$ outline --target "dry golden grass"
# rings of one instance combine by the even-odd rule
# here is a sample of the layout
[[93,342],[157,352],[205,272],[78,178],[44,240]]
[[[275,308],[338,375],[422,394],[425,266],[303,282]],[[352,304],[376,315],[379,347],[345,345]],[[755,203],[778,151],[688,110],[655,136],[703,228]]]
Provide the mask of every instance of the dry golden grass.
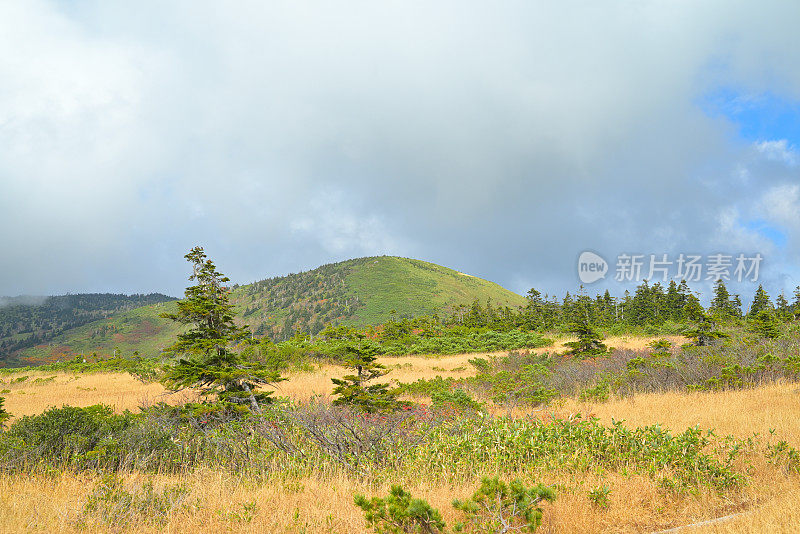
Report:
[[[131,410],[136,411],[140,406],[163,400],[172,403],[178,403],[194,396],[190,394],[165,395],[165,390],[160,384],[144,384],[126,373],[73,374],[60,372],[46,373],[35,371],[27,371],[23,373],[0,376],[0,391],[8,389],[9,392],[1,394],[5,397],[6,410],[15,417],[38,414],[50,407],[66,405],[82,407],[98,404],[105,404],[113,407],[116,411]],[[14,381],[23,376],[29,377],[23,382]]]
[[[694,496],[671,496],[659,490],[653,480],[643,476],[624,477],[618,474],[575,474],[552,472],[535,475],[536,479],[548,484],[559,483],[576,489],[560,493],[555,503],[546,505],[542,533],[652,532],[744,510],[753,510],[728,523],[696,529],[691,532],[796,532],[800,522],[797,510],[797,479],[780,479],[766,492],[745,491],[730,502],[712,492]],[[157,489],[168,484],[183,484],[189,489],[188,506],[174,513],[163,532],[186,532],[367,533],[360,510],[353,505],[352,494],[385,495],[389,485],[370,486],[342,475],[282,481],[278,479],[262,484],[247,483],[219,470],[206,469],[189,475],[153,477]],[[99,478],[95,476],[63,474],[53,478],[0,475],[0,532],[106,532],[113,528],[92,517],[87,528],[78,526],[77,522],[88,494]],[[414,496],[426,499],[442,513],[449,525],[460,518],[451,507],[452,500],[470,495],[478,483],[477,473],[475,478],[443,485],[422,481],[404,485]],[[587,496],[588,490],[599,485],[612,487],[611,504],[607,509],[592,507]],[[255,503],[256,510],[251,522],[239,520],[232,514],[241,512],[248,503]],[[130,484],[141,483],[149,477],[128,473],[122,477]],[[154,533],[162,529],[145,525],[136,525],[129,531]]]
[[[70,405],[82,407],[102,403],[121,411],[126,409],[135,410],[141,405],[161,401],[176,403],[185,401],[191,394],[169,395],[160,384],[145,384],[124,373],[108,373],[80,374],[57,372],[26,371],[18,374],[0,375],[0,391],[6,389],[11,391],[2,395],[6,397],[6,409],[16,417],[39,413],[52,406]],[[468,361],[473,358],[505,355],[505,352],[446,355],[390,356],[379,358],[380,362],[393,371],[381,380],[388,381],[411,382],[418,379],[429,379],[438,376],[458,378],[474,375],[475,371]],[[278,395],[303,401],[315,395],[330,395],[333,388],[330,378],[343,376],[347,371],[340,366],[322,365],[313,372],[294,372],[287,375],[288,380],[280,383],[276,389]],[[637,349],[643,348],[655,338],[638,338],[612,337],[606,341],[610,347]],[[571,338],[559,338],[553,346],[536,349],[536,353],[551,350],[563,350],[563,344]],[[670,337],[671,342],[681,343],[684,338]],[[21,376],[29,376],[25,382],[14,382]]]
[[[518,473],[521,478],[565,486],[555,503],[546,505],[543,533],[653,532],[730,514],[745,512],[728,521],[680,531],[695,533],[772,532],[800,532],[800,477],[785,475],[762,459],[754,458],[751,471],[752,484],[739,492],[722,496],[712,493],[678,496],[665,493],[648,477],[606,472],[583,473],[555,472]],[[352,503],[352,494],[383,495],[388,491],[389,481],[374,487],[339,473],[289,480],[274,479],[262,484],[249,483],[221,470],[205,469],[188,475],[155,477],[156,486],[181,483],[190,488],[189,506],[176,512],[164,528],[137,525],[133,532],[248,532],[367,533],[361,513]],[[779,383],[748,390],[727,392],[644,394],[602,403],[585,403],[571,398],[535,415],[564,417],[578,412],[598,417],[605,422],[624,419],[630,427],[658,423],[677,432],[694,425],[743,438],[757,432],[765,438],[773,428],[777,439],[784,439],[797,448],[800,444],[800,384]],[[75,523],[97,476],[64,474],[54,477],[0,475],[0,532],[106,532],[112,527],[96,520],[81,528]],[[7,384],[15,375],[4,376],[8,410],[17,415],[39,413],[48,406],[110,404],[119,410],[134,409],[142,402],[158,400],[163,390],[159,385],[145,385],[124,374],[73,375],[61,373],[26,373],[31,377],[24,383]],[[466,376],[473,371],[467,361],[477,355],[386,357],[381,362],[393,368],[391,378],[408,381],[436,376]],[[450,524],[457,518],[449,503],[472,493],[482,472],[472,477],[438,486],[434,481],[405,481],[405,488],[439,508]],[[297,398],[330,393],[330,376],[344,374],[341,368],[324,366],[312,373],[293,373],[277,394]],[[601,484],[612,488],[608,510],[591,506],[586,492]],[[237,520],[230,512],[241,512],[245,504],[253,502],[258,506],[251,522]],[[612,346],[638,348],[646,345],[651,339],[610,340]],[[122,477],[130,483],[140,483],[148,477],[128,473]],[[56,376],[52,382],[34,383],[34,378]]]
[[571,399],[551,411],[559,417],[575,413],[591,414],[606,422],[624,420],[631,426],[658,424],[671,429],[683,429],[697,425],[705,429],[713,428],[718,435],[730,434],[745,437],[755,432],[768,436],[770,429],[775,429],[775,435],[792,443],[800,445],[800,384],[786,382],[766,385],[753,389],[712,392],[673,392],[654,394],[642,394],[603,403],[582,402]]

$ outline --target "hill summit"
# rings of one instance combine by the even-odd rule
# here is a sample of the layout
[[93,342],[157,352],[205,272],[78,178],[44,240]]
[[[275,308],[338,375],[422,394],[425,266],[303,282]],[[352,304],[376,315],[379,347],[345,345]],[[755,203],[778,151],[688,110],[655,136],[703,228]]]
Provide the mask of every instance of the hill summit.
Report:
[[[379,324],[393,318],[412,317],[428,314],[446,314],[477,300],[483,304],[490,300],[493,306],[517,307],[525,304],[525,298],[492,282],[425,261],[391,256],[379,256],[354,259],[325,265],[309,271],[265,279],[251,284],[233,286],[232,299],[242,322],[249,324],[256,336],[267,336],[276,341],[287,339],[298,332],[317,333],[329,323],[354,325]],[[78,354],[111,355],[116,348],[127,354],[137,351],[143,355],[154,355],[173,340],[181,327],[159,317],[160,313],[174,309],[174,302],[159,303],[117,313],[106,318],[64,331],[47,343],[13,354],[0,354],[0,363],[36,364]]]

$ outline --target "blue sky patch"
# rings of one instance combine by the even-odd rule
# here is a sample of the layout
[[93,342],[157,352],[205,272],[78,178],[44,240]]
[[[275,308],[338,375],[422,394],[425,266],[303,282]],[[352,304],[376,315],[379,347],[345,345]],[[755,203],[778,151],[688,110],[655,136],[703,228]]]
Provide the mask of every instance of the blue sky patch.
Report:
[[767,222],[762,219],[755,219],[746,222],[742,225],[748,230],[753,231],[770,240],[779,248],[785,248],[787,241],[787,234],[780,228]]
[[738,125],[740,137],[749,142],[786,139],[790,145],[800,145],[800,102],[784,98],[772,92],[756,94],[739,91],[732,88],[725,88],[705,95],[700,102],[701,108],[712,117],[723,116]]

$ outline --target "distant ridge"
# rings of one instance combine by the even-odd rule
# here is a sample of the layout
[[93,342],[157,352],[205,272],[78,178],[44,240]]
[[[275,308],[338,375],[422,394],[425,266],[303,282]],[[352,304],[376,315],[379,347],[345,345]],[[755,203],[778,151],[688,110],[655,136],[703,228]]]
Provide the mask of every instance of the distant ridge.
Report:
[[[450,312],[460,305],[468,305],[477,299],[483,304],[490,300],[493,306],[517,307],[525,304],[525,298],[492,282],[442,266],[416,259],[388,256],[360,258],[324,265],[309,271],[271,278],[243,286],[234,285],[232,298],[243,321],[250,325],[255,334],[282,341],[297,332],[317,333],[327,324],[379,324],[389,319]],[[136,309],[115,313],[107,318],[67,330],[44,343],[16,354],[14,363],[29,364],[51,361],[68,355],[97,353],[108,356],[116,348],[129,355],[135,350],[144,355],[155,355],[173,339],[179,327],[159,317],[160,313],[171,309],[175,305],[165,301]],[[4,355],[0,352],[0,364]]]

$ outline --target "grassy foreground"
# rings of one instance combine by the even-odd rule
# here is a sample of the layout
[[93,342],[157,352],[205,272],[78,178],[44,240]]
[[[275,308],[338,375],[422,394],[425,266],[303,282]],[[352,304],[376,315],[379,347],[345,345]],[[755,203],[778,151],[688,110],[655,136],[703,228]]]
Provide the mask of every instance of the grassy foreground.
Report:
[[[123,471],[118,476],[126,491],[135,494],[152,483],[157,495],[164,488],[181,487],[185,495],[182,505],[156,523],[135,520],[114,522],[85,512],[86,502],[103,477],[91,471],[64,471],[0,475],[0,532],[100,532],[119,530],[138,532],[368,532],[361,511],[353,505],[353,494],[385,495],[391,483],[400,483],[416,497],[427,499],[452,525],[456,515],[449,502],[470,495],[483,474],[540,482],[556,487],[558,500],[544,506],[544,521],[538,532],[654,532],[738,513],[731,520],[695,527],[689,532],[797,532],[800,527],[800,477],[763,454],[766,446],[783,440],[796,447],[800,442],[800,383],[782,381],[742,390],[637,394],[602,402],[581,401],[577,397],[561,399],[545,408],[520,408],[513,414],[516,421],[573,420],[578,413],[595,417],[608,429],[618,420],[631,429],[657,424],[678,434],[691,427],[714,431],[711,448],[717,447],[722,458],[734,447],[744,449],[730,467],[748,478],[746,484],[725,491],[701,484],[686,491],[666,490],[657,478],[626,466],[587,462],[585,468],[531,466],[515,469],[508,464],[475,463],[475,469],[432,469],[433,477],[405,471],[364,478],[329,463],[301,473],[276,472],[264,478],[243,477],[221,465],[209,464],[180,473]],[[121,373],[71,374],[28,371],[23,375],[3,375],[7,409],[17,416],[41,413],[47,406],[65,404],[80,406],[104,403],[120,411],[167,399],[171,403],[187,399],[160,396],[164,392],[157,384],[145,384]],[[415,356],[383,358],[394,378],[404,382],[440,375],[462,377],[475,372],[466,362],[475,354],[432,357]],[[277,394],[300,400],[329,392],[331,377],[341,370],[325,366],[313,372],[294,373]],[[650,340],[618,339],[614,345],[637,350]],[[609,490],[607,507],[589,497],[590,490]],[[725,435],[735,436],[738,446],[725,441]]]

